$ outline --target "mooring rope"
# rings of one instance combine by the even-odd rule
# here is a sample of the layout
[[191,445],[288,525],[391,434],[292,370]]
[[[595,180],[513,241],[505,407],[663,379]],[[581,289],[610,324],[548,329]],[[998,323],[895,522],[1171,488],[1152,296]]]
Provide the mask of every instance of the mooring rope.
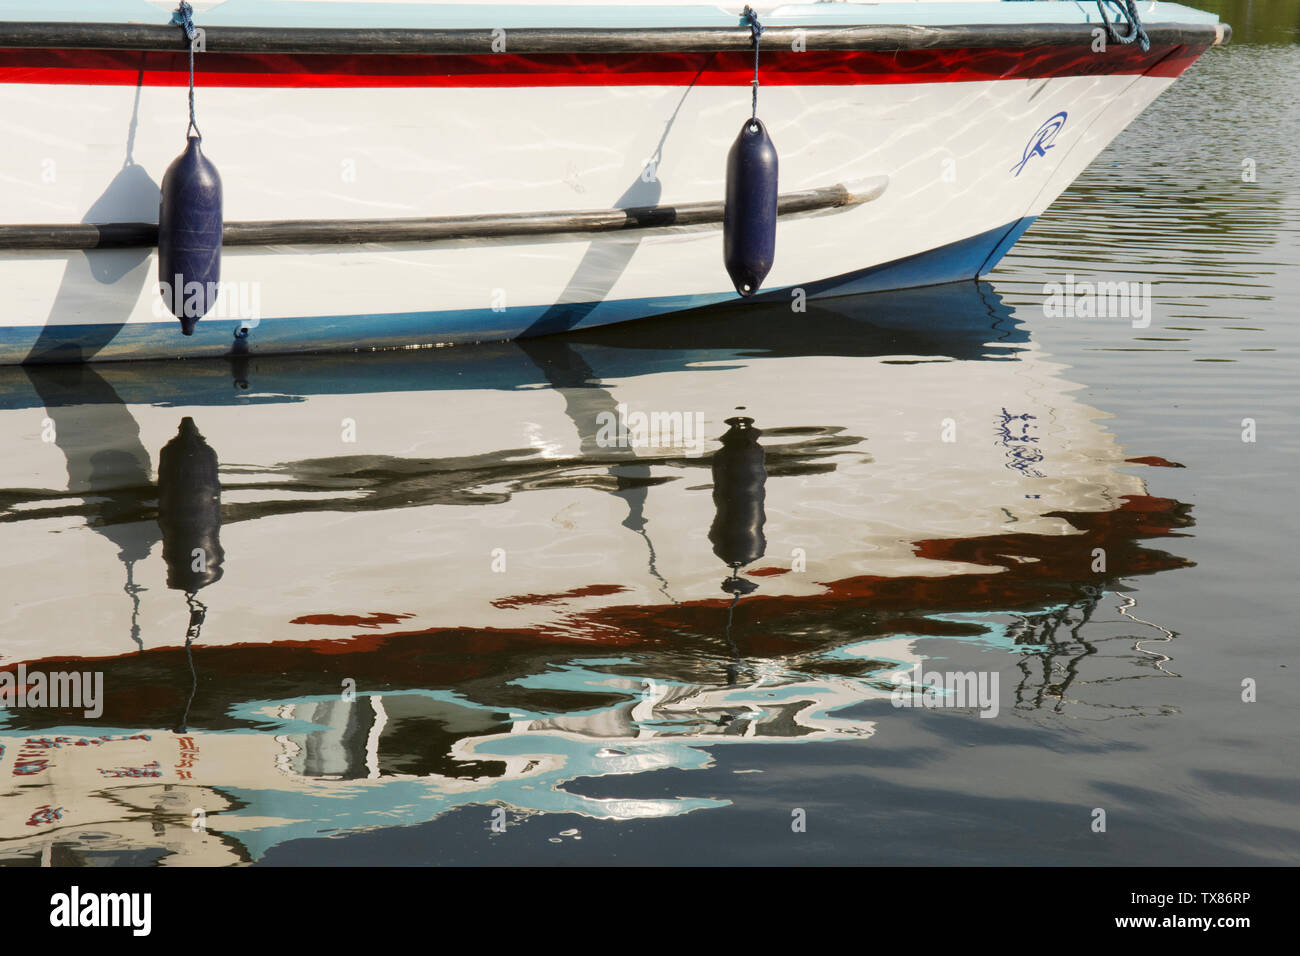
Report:
[[191,4],[182,0],[177,10],[173,12],[171,23],[183,27],[189,43],[189,124],[186,131],[187,138],[192,127],[197,137],[201,140],[201,133],[197,125],[195,115],[194,86],[194,42],[199,34],[193,23],[193,13]]
[[[1096,0],[1100,14],[1109,37],[1117,42],[1126,45],[1138,41],[1143,51],[1148,51],[1150,47],[1150,40],[1141,22],[1137,7],[1136,0]],[[1115,25],[1107,17],[1105,7],[1106,2],[1112,2],[1126,13],[1130,27],[1128,33],[1122,35],[1117,32]]]
[[742,12],[742,17],[750,25],[752,42],[754,47],[754,78],[752,82],[752,121],[757,122],[757,102],[759,83],[759,60],[760,40],[764,30],[754,9],[747,5]]

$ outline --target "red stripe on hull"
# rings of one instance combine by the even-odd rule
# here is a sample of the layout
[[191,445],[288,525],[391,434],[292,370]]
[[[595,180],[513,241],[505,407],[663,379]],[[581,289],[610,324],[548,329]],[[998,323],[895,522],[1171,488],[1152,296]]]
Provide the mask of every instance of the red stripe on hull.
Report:
[[[627,86],[747,86],[752,78],[753,58],[749,53],[721,51],[714,53],[467,55],[201,54],[195,62],[200,87],[329,88],[489,88]],[[952,50],[763,52],[760,70],[762,83],[774,86],[837,86],[977,81],[1119,74],[1177,77],[1203,53],[1206,46],[1154,46],[1146,54],[1136,46],[1113,46],[1099,55],[1086,46]],[[186,53],[83,50],[0,50],[0,84],[187,86],[189,77]]]

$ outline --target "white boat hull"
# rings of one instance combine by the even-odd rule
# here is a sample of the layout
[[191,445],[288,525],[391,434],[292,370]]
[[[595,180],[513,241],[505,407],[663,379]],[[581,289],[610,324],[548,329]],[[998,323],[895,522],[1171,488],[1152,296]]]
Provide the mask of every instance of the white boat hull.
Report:
[[[205,151],[223,175],[226,221],[406,218],[662,206],[721,200],[727,147],[749,113],[750,87],[695,79],[580,81],[585,66],[528,87],[481,77],[453,87],[434,75],[417,86],[241,86],[245,79],[218,71],[205,78],[200,55],[198,104]],[[184,338],[159,296],[155,249],[0,250],[0,286],[7,290],[0,363],[226,354],[236,329],[251,329],[245,345],[264,352],[423,345],[516,338],[641,318],[736,298],[722,263],[722,232],[715,224],[610,233],[374,244],[227,246],[223,258],[223,297],[192,338]],[[1166,88],[1199,51],[1175,46],[1169,55],[1123,69],[1101,54],[1021,79],[1012,55],[1007,78],[966,80],[1003,69],[953,63],[948,74],[817,73],[831,81],[802,83],[788,65],[760,89],[760,112],[779,151],[781,193],[879,177],[888,180],[883,194],[868,203],[781,219],[766,295],[791,299],[941,283],[981,276],[1114,137]],[[183,143],[185,89],[122,78],[78,84],[75,70],[50,71],[55,82],[37,84],[1,64],[0,100],[9,132],[0,223],[156,222],[161,174]],[[963,4],[966,9],[1031,6],[1016,4]],[[1058,117],[1058,128],[1045,140],[1041,132]]]

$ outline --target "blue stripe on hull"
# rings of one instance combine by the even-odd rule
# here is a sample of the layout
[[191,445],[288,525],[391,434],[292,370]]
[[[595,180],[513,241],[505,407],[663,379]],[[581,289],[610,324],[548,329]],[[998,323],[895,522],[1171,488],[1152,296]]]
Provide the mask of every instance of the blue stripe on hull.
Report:
[[988,273],[1032,224],[1036,217],[1027,217],[982,234],[922,253],[869,268],[856,273],[811,284],[805,288],[809,295],[849,295],[940,284],[975,278]]
[[[425,343],[460,343],[502,340],[604,325],[667,314],[738,299],[732,291],[706,294],[576,303],[566,307],[546,306],[514,307],[499,312],[489,308],[447,311],[264,319],[248,335],[249,350],[262,354],[396,347]],[[182,336],[177,322],[0,328],[0,364],[71,362],[182,357],[218,357],[230,354],[238,320],[207,319],[200,321],[192,338]],[[988,272],[1034,220],[1032,216],[930,251],[841,276],[799,286],[810,297],[847,295],[909,288],[970,279]],[[792,286],[753,297],[757,300],[789,299]]]

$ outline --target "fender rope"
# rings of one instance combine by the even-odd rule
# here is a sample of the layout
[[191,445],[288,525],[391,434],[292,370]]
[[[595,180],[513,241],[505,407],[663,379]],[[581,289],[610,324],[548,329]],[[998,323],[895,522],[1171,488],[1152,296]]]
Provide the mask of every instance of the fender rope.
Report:
[[752,7],[746,5],[742,13],[742,18],[749,24],[751,31],[751,37],[754,47],[754,78],[752,82],[753,99],[751,120],[757,121],[757,101],[759,82],[758,74],[759,68],[759,59],[760,39],[764,29],[759,20],[757,14]]
[[182,0],[177,10],[172,13],[171,24],[182,27],[189,42],[189,122],[186,132],[187,138],[191,127],[200,141],[202,137],[195,118],[194,87],[194,42],[199,34],[193,23],[193,13],[191,4]]

